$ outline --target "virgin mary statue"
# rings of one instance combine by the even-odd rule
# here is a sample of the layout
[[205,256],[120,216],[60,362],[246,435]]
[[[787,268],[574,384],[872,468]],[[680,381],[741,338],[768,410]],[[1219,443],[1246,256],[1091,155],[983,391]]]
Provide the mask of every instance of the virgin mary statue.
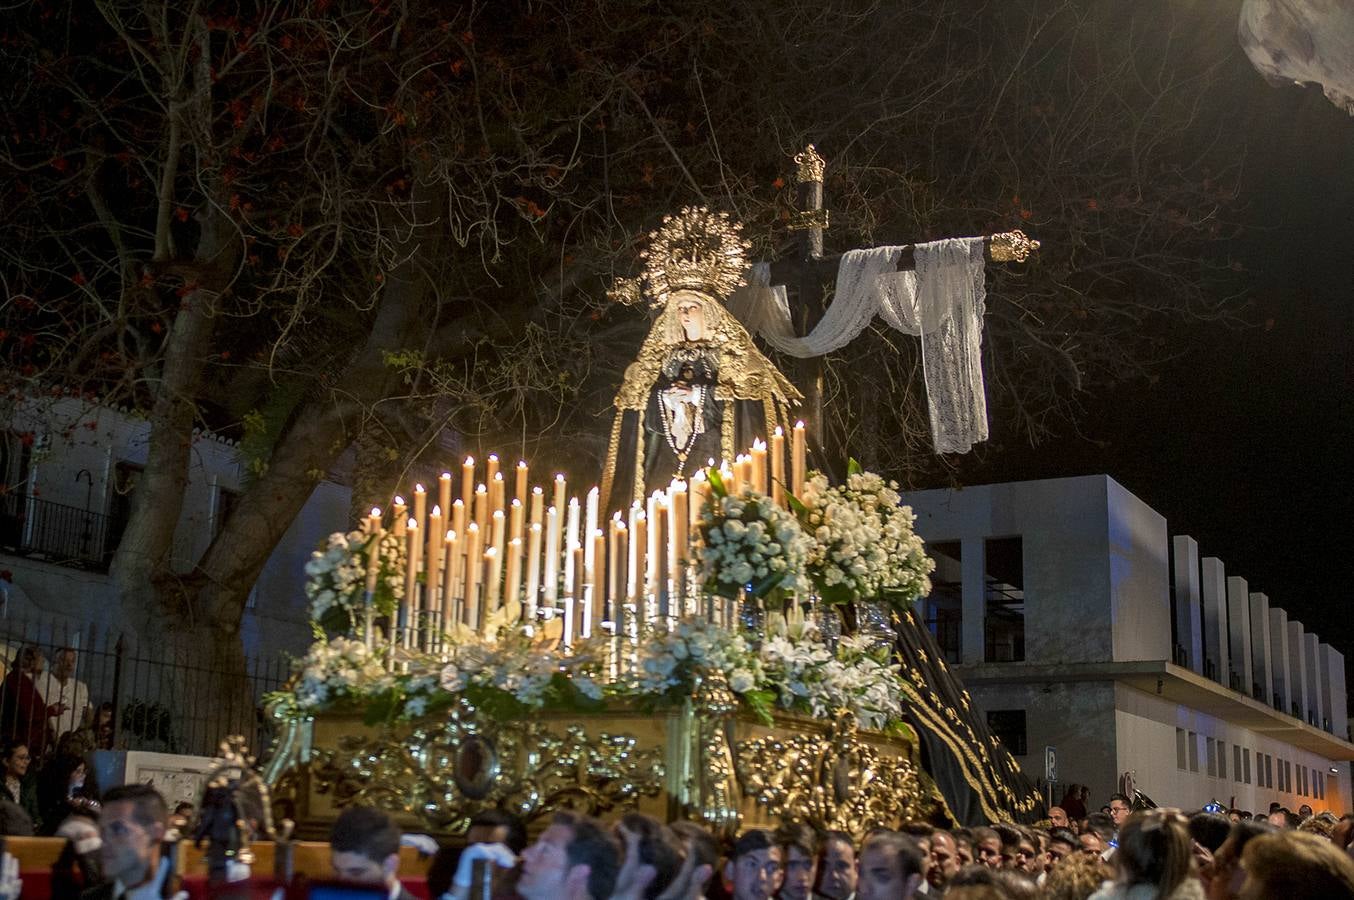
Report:
[[728,460],[780,426],[789,430],[789,409],[803,398],[790,382],[755,345],[749,333],[721,303],[742,283],[747,245],[726,214],[716,214],[702,208],[689,208],[665,219],[661,228],[650,236],[642,278],[616,293],[624,303],[646,299],[658,314],[634,361],[628,367],[614,402],[616,411],[601,488],[602,501],[608,509],[623,507],[678,478],[688,477],[712,461]]

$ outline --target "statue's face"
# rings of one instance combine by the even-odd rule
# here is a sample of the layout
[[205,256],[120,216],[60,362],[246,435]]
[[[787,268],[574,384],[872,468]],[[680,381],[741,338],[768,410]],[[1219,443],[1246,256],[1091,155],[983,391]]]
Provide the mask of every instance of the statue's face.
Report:
[[706,327],[703,305],[699,300],[688,298],[682,298],[677,301],[678,320],[683,330],[684,336],[687,341],[699,341],[705,339]]

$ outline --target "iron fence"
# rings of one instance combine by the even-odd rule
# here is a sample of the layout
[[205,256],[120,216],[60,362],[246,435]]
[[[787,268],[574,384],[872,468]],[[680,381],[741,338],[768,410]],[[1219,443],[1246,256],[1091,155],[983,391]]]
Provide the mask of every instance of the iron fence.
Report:
[[110,517],[93,511],[44,500],[30,495],[6,493],[0,496],[0,548],[18,555],[36,558],[59,565],[106,571],[122,535],[122,527],[114,527]]
[[[189,660],[164,658],[142,646],[135,649],[121,634],[59,623],[6,617],[0,620],[0,656],[4,657],[4,680],[0,684],[0,739],[24,739],[36,756],[51,754],[63,745],[79,753],[92,749],[136,750],[214,756],[220,740],[228,734],[243,734],[256,753],[265,750],[272,737],[260,703],[264,694],[283,686],[291,672],[286,658],[245,658],[243,670],[229,671]],[[33,655],[41,657],[41,672],[33,672]]]

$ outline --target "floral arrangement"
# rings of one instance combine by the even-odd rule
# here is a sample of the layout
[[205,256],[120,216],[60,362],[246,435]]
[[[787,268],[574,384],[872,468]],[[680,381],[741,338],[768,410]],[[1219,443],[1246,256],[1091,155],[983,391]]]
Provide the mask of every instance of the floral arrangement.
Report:
[[759,650],[766,683],[774,686],[780,707],[811,714],[816,717],[832,717],[840,709],[850,710],[863,727],[884,730],[899,719],[902,701],[899,670],[889,662],[888,649],[873,648],[867,638],[851,636],[841,638],[834,650],[809,626],[767,640]]
[[629,691],[640,697],[679,700],[690,695],[698,677],[711,672],[722,673],[735,694],[748,695],[762,687],[763,677],[759,658],[741,634],[701,621],[679,622],[671,632],[660,632],[641,644],[636,669],[628,686]]
[[[376,536],[354,531],[347,533],[338,532],[331,534],[305,565],[306,581],[304,590],[310,602],[310,616],[318,638],[328,633],[350,633],[357,628],[357,613],[364,608],[368,561]],[[386,531],[379,537],[379,570],[373,600],[374,614],[389,615],[404,596],[405,541]]]
[[298,664],[298,678],[292,691],[295,707],[301,711],[314,711],[338,704],[347,699],[358,699],[387,688],[392,681],[380,659],[363,641],[340,636],[328,641],[317,640]]
[[923,542],[914,529],[915,518],[910,508],[901,504],[897,484],[874,473],[864,472],[852,459],[845,484],[831,487],[823,473],[812,472],[801,495],[793,503],[803,528],[813,540],[806,571],[820,597],[830,603],[844,603],[863,598],[886,598],[897,604],[908,603],[930,590],[929,576],[935,564],[925,553]]
[[605,639],[597,638],[580,642],[567,654],[560,651],[553,640],[520,627],[501,629],[497,640],[491,643],[465,643],[453,645],[439,673],[438,685],[442,691],[457,694],[477,694],[480,706],[492,705],[504,712],[523,712],[544,708],[585,707],[602,699],[601,672],[605,658]]
[[778,507],[766,495],[747,489],[735,496],[728,492],[718,470],[709,469],[712,500],[702,510],[699,531],[702,542],[700,557],[700,576],[706,592],[731,599],[743,593],[750,597],[765,598],[777,606],[789,593],[809,588],[805,567],[812,545],[792,513]]

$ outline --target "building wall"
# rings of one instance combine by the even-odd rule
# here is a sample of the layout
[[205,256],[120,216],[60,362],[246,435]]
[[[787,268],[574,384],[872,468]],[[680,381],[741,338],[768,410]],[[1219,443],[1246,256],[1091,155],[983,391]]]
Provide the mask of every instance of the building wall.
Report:
[[1112,479],[1104,478],[1106,484],[1111,604],[1109,624],[1113,631],[1113,661],[1158,660],[1172,658],[1171,633],[1169,537],[1165,518]]

